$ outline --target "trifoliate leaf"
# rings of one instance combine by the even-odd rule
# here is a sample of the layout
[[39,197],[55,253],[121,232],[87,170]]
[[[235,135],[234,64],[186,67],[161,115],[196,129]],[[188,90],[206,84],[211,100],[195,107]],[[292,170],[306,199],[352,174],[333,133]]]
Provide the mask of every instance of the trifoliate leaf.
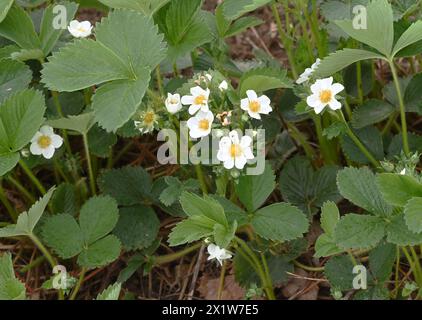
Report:
[[338,246],[344,249],[365,249],[370,248],[378,244],[380,240],[384,237],[386,224],[381,218],[367,215],[347,214],[346,216],[342,217],[336,226],[334,236],[335,241]]
[[100,188],[102,192],[111,196],[121,205],[127,206],[144,203],[150,196],[150,192],[152,187],[152,181],[150,175],[141,167],[125,167],[123,168],[106,171],[99,177],[98,182]]
[[[372,155],[378,160],[382,160],[384,157],[384,148],[383,143],[382,136],[380,132],[375,126],[369,126],[364,128],[355,130],[354,131],[355,134]],[[371,162],[352,140],[350,137],[345,135],[341,140],[341,145],[344,152],[347,157],[351,160],[361,164],[370,164]]]
[[342,199],[338,192],[336,182],[336,177],[338,169],[336,166],[325,166],[315,173],[309,160],[303,157],[295,157],[287,162],[280,175],[280,190],[284,199],[290,203],[297,206],[305,212],[311,215],[316,212],[317,208],[322,206],[327,201],[332,201],[337,202]]
[[119,213],[117,202],[109,196],[98,196],[89,199],[82,207],[80,212],[79,221],[80,227],[84,237],[86,245],[89,245],[111,232],[114,228],[118,220],[119,216],[118,211]]
[[404,207],[408,201],[414,197],[422,197],[422,184],[413,177],[407,175],[403,175],[387,173],[377,175],[377,183],[380,190],[385,200],[389,203],[394,206]]
[[2,59],[0,65],[0,104],[8,97],[12,94],[20,90],[26,89],[32,79],[32,73],[29,67],[22,62],[9,59]]
[[236,193],[242,203],[248,211],[253,212],[262,206],[273,191],[275,187],[275,176],[274,172],[269,163],[266,163],[264,172],[260,175],[244,175],[239,178],[239,183],[235,186]]
[[47,245],[52,248],[55,253],[64,259],[68,259],[74,257],[82,251],[84,244],[84,236],[79,226],[74,218],[67,214],[59,214],[47,218],[42,228],[42,238]]
[[308,230],[309,222],[305,215],[297,208],[286,203],[276,203],[258,210],[253,217],[251,223],[256,233],[263,238],[278,241],[286,241],[295,239],[300,237]]
[[98,241],[91,245],[86,249],[82,251],[78,258],[78,264],[83,267],[91,269],[101,267],[111,263],[118,258],[120,254],[121,246],[120,242],[117,237],[113,235],[109,235],[104,238]]
[[172,230],[169,236],[168,243],[169,241],[170,246],[176,246],[200,240],[208,237],[212,235],[214,230],[213,229],[215,223],[205,220],[201,217],[192,217],[181,222],[176,225]]
[[152,208],[141,205],[134,205],[136,206],[126,207],[120,209],[120,216],[117,224],[113,232],[119,239],[126,250],[135,250],[149,247],[157,237],[160,225],[160,221]]
[[358,169],[354,168],[345,168],[338,173],[337,179],[337,183],[340,193],[347,199],[356,205],[367,210],[368,211],[379,215],[388,216],[391,214],[392,210],[391,206],[386,203],[376,183],[375,175],[367,168],[362,168]]

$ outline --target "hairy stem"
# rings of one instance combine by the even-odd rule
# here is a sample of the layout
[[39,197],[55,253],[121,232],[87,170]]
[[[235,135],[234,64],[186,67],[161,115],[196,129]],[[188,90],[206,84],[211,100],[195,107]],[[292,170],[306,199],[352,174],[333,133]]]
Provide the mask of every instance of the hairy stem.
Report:
[[91,158],[89,148],[89,142],[87,136],[87,134],[83,134],[83,138],[85,153],[88,169],[90,185],[91,191],[94,196],[96,193],[96,185],[93,170]]

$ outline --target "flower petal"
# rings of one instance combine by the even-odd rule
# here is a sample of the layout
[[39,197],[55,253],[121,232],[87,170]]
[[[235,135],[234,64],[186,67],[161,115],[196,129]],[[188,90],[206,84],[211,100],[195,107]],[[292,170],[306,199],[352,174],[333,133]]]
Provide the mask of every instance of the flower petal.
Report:
[[257,100],[258,97],[255,91],[253,90],[247,90],[246,93],[247,96],[250,101]]

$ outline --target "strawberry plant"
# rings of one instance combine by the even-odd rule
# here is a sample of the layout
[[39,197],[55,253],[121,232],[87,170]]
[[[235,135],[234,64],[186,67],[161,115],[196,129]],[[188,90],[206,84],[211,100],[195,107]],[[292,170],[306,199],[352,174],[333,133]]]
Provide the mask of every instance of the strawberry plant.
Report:
[[[123,299],[297,299],[418,300],[422,298],[422,177],[420,168],[422,97],[422,1],[358,0],[296,0],[104,0],[52,1],[0,0],[0,299],[118,300]],[[307,284],[300,288],[298,279]]]

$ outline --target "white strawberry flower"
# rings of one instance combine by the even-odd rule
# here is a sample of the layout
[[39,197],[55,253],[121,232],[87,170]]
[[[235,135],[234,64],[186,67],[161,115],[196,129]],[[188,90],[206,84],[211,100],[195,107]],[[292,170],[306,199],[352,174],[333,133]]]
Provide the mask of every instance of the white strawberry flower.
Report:
[[250,117],[260,120],[261,118],[261,114],[268,114],[272,112],[271,101],[267,96],[263,95],[259,97],[257,96],[256,92],[252,90],[249,90],[246,92],[247,98],[241,100],[241,109],[247,111]]
[[79,38],[83,38],[87,37],[91,35],[92,29],[93,27],[89,21],[85,21],[79,22],[78,20],[74,20],[72,21],[71,21],[68,27],[68,30],[74,37]]
[[218,88],[219,88],[219,90],[223,92],[227,90],[228,88],[228,82],[225,80],[221,82]]
[[207,249],[209,256],[207,260],[209,261],[210,260],[216,259],[221,266],[222,266],[224,260],[231,259],[233,255],[232,254],[231,252],[212,243],[210,243],[207,248]]
[[205,112],[201,111],[199,111],[195,116],[190,118],[187,122],[187,127],[188,125],[190,137],[195,139],[207,136],[210,134],[212,128],[212,124],[214,120],[214,115],[209,111]]
[[221,139],[219,143],[219,149],[217,155],[217,159],[222,162],[226,169],[231,169],[235,167],[240,170],[244,168],[248,160],[254,159],[251,147],[252,142],[252,138],[246,135],[240,138],[236,130],[230,132],[228,137],[226,136]]
[[30,152],[34,155],[42,155],[45,159],[50,159],[54,156],[55,150],[61,147],[63,143],[63,139],[58,135],[54,134],[53,128],[45,125],[46,126],[41,127],[39,131],[35,134],[31,141]]
[[305,71],[301,74],[296,82],[297,84],[301,84],[306,82],[309,81],[309,80],[311,76],[321,63],[321,60],[318,58],[314,64],[309,68],[305,69]]
[[179,94],[174,94],[168,93],[168,96],[166,100],[165,99],[165,104],[166,108],[169,113],[174,114],[178,112],[182,109],[181,98]]
[[181,101],[183,105],[190,105],[189,109],[189,113],[192,115],[199,111],[200,110],[204,112],[208,112],[209,110],[208,103],[210,92],[209,88],[205,90],[200,87],[201,86],[197,86],[190,89],[191,95],[187,95],[182,97]]
[[344,90],[344,86],[338,83],[333,83],[333,77],[329,77],[331,78],[321,79],[316,81],[311,87],[312,94],[307,99],[307,104],[315,110],[316,114],[320,114],[324,109],[328,105],[330,109],[335,110],[339,110],[342,106],[340,102],[336,98],[337,94]]

